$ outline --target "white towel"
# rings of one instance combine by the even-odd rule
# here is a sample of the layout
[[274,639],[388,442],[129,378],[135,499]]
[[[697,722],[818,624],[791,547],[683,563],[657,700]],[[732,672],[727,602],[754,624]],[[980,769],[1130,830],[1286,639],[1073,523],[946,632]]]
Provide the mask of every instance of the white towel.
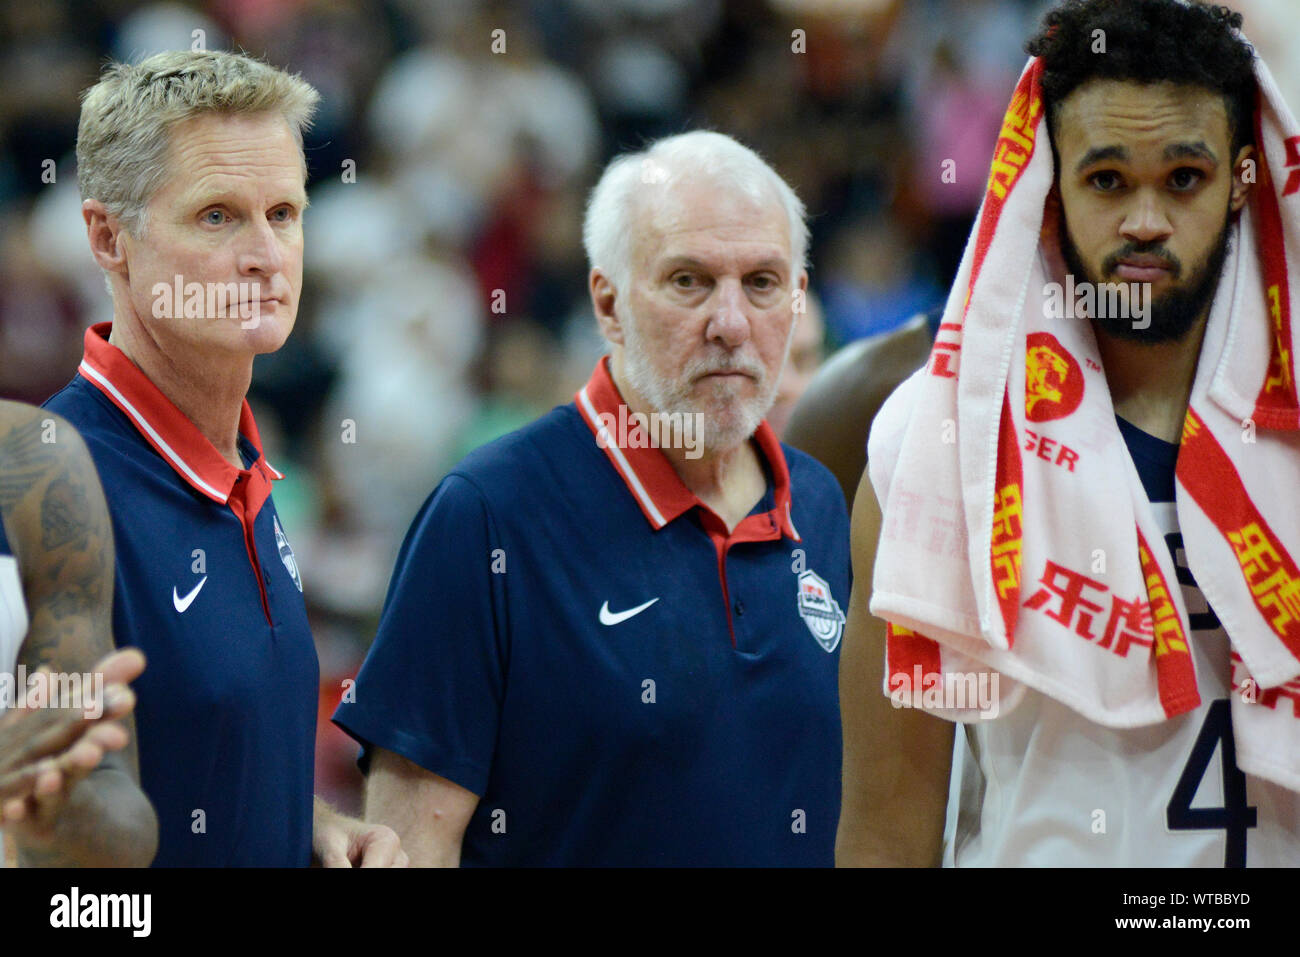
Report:
[[[875,421],[869,441],[869,472],[884,514],[870,610],[890,623],[885,692],[927,675],[926,682],[996,670],[1002,712],[1017,705],[1028,685],[1108,727],[1131,727],[1163,721],[1200,705],[1188,640],[1191,629],[1172,561],[1117,423],[1090,322],[1045,318],[1045,284],[1065,281],[1054,216],[1046,203],[1055,176],[1041,100],[1041,62],[1031,59],[1020,78],[997,144],[987,192],[928,363],[893,394]],[[1256,182],[1240,217],[1213,304],[1191,395],[1176,471],[1176,503],[1189,566],[1233,644],[1233,716],[1238,764],[1245,771],[1300,791],[1300,508],[1300,418],[1291,325],[1300,234],[1300,173],[1291,178],[1285,166],[1296,168],[1297,125],[1257,57]],[[930,708],[952,720],[975,720],[979,711]]]

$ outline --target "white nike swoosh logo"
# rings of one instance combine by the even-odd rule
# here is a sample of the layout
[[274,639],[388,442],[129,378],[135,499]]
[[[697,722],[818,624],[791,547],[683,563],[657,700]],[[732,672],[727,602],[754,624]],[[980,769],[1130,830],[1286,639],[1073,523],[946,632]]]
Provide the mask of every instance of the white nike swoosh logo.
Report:
[[618,624],[640,613],[658,601],[658,596],[639,606],[620,612],[614,613],[609,610],[607,600],[602,606],[599,613],[599,620],[604,625],[609,626]]
[[179,613],[184,613],[189,607],[195,599],[207,580],[206,574],[189,594],[182,598],[180,598],[174,585],[173,590],[173,602],[175,610]]

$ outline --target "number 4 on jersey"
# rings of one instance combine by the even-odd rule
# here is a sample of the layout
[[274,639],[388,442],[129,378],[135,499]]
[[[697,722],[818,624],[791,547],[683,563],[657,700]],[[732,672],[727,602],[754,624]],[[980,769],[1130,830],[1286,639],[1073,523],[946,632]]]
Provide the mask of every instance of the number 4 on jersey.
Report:
[[[1193,830],[1224,829],[1226,838],[1224,867],[1246,867],[1247,830],[1257,826],[1257,809],[1247,805],[1245,774],[1237,767],[1229,700],[1223,699],[1212,702],[1189,758],[1167,807],[1167,824],[1170,830]],[[1217,747],[1221,748],[1223,806],[1219,808],[1192,808],[1191,804]]]

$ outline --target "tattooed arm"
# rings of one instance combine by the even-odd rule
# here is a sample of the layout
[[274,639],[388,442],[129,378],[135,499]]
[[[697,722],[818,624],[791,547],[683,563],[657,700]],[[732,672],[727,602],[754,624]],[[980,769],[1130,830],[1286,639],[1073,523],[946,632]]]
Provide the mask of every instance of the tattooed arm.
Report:
[[[94,466],[83,442],[69,423],[46,411],[0,401],[0,514],[19,566],[30,625],[17,660],[31,672],[43,667],[54,673],[89,673],[102,668],[105,684],[102,716],[86,717],[86,711],[22,711],[0,718],[0,757],[8,758],[11,779],[31,782],[22,803],[10,798],[0,807],[6,832],[18,845],[20,863],[29,866],[148,866],[157,848],[157,821],[151,805],[139,787],[130,691],[125,686],[144,666],[135,650],[100,661],[114,650],[111,632],[114,562],[111,523]],[[0,786],[4,780],[5,760],[0,760]],[[44,731],[32,733],[36,722],[44,722]],[[13,729],[22,720],[25,734]]]

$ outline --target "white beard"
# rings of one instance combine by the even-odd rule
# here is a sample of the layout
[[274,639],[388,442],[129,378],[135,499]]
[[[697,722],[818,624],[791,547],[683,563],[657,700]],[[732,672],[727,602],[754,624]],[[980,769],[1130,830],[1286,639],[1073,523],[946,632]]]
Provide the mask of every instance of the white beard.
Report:
[[[772,378],[756,359],[716,354],[709,357],[692,359],[677,379],[669,379],[659,374],[649,362],[647,349],[639,335],[637,320],[625,311],[623,369],[628,385],[649,404],[651,410],[664,413],[702,414],[704,423],[702,445],[708,455],[729,451],[750,438],[774,403],[779,385],[779,375]],[[750,400],[740,398],[736,387],[726,383],[715,383],[712,388],[712,403],[703,407],[697,406],[691,396],[692,385],[700,375],[723,370],[743,372],[753,377],[757,384],[757,394]],[[793,337],[793,325],[786,346],[787,356]]]

